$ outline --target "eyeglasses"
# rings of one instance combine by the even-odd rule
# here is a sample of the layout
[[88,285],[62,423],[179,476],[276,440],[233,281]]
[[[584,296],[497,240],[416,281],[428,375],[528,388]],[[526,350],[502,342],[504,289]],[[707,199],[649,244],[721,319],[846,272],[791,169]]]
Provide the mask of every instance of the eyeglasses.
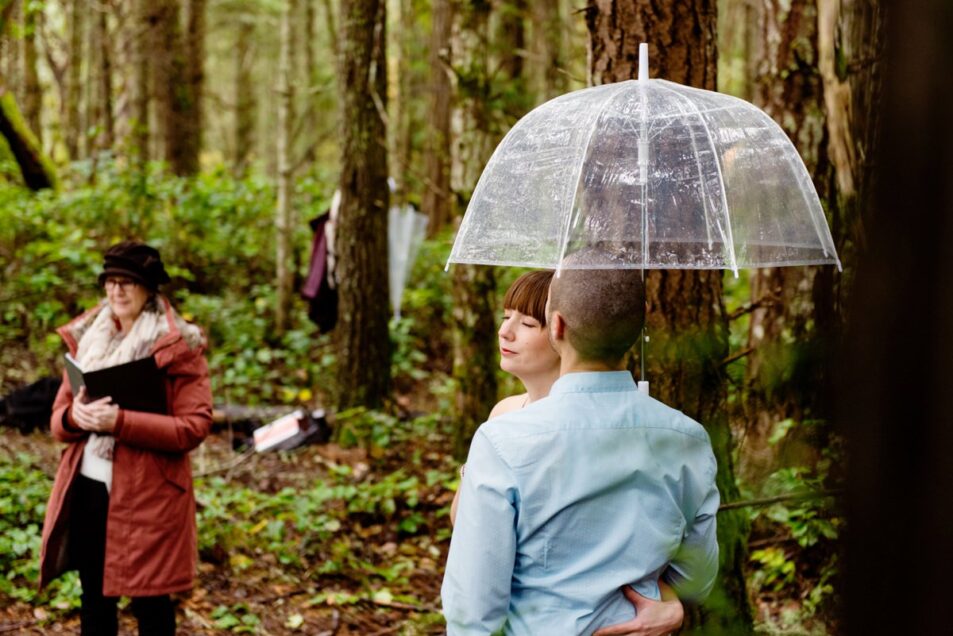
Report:
[[124,292],[139,284],[132,279],[124,278],[107,278],[104,282],[103,287],[108,290],[118,288]]

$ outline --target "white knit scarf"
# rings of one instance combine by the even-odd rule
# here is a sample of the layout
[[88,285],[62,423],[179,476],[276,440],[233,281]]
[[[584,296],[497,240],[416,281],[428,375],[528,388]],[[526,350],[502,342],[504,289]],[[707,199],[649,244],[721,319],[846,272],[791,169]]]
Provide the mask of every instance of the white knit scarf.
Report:
[[[106,368],[149,357],[156,342],[170,331],[167,322],[155,299],[150,299],[127,334],[122,332],[117,327],[117,319],[108,304],[104,305],[79,341],[76,358],[84,372]],[[112,460],[115,439],[112,435],[91,433],[87,444],[95,455],[104,459]]]

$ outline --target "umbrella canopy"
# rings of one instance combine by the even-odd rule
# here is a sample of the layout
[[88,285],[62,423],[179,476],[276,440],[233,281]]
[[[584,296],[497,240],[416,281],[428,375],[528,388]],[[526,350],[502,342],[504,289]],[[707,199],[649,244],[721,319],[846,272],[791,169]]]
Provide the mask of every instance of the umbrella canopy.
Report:
[[647,72],[638,79],[574,91],[545,103],[524,116],[502,140],[482,173],[453,246],[449,262],[521,266],[558,269],[565,255],[593,245],[602,248],[585,252],[604,255],[591,262],[577,261],[573,267],[731,269],[810,264],[840,264],[824,213],[807,169],[788,137],[772,118],[750,103],[731,96],[656,79],[641,79]]

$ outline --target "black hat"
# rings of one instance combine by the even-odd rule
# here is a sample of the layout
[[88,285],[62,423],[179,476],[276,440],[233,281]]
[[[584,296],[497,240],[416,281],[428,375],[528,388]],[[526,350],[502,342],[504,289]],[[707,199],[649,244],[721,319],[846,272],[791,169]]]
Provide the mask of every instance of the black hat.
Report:
[[124,241],[109,248],[104,255],[103,271],[99,276],[99,284],[103,284],[108,276],[125,276],[135,280],[151,291],[156,291],[160,285],[171,281],[161,260],[158,250],[147,245],[136,241]]

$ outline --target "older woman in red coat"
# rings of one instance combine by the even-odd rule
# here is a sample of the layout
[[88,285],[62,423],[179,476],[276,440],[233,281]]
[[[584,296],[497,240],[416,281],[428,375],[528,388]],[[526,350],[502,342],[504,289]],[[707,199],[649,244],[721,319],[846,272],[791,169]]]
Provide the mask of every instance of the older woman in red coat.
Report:
[[107,250],[101,280],[107,299],[58,330],[84,372],[106,368],[152,356],[163,377],[166,401],[165,414],[121,409],[108,397],[89,401],[83,388],[74,396],[66,377],[55,401],[50,427],[55,438],[67,444],[59,465],[44,524],[40,582],[41,587],[67,569],[79,569],[82,586],[81,634],[116,634],[118,630],[116,603],[119,596],[130,596],[141,634],[175,634],[175,610],[168,594],[191,588],[196,565],[195,509],[189,452],[201,443],[210,430],[212,403],[202,330],[181,318],[157,288],[169,280],[157,250],[141,243],[123,242]]

